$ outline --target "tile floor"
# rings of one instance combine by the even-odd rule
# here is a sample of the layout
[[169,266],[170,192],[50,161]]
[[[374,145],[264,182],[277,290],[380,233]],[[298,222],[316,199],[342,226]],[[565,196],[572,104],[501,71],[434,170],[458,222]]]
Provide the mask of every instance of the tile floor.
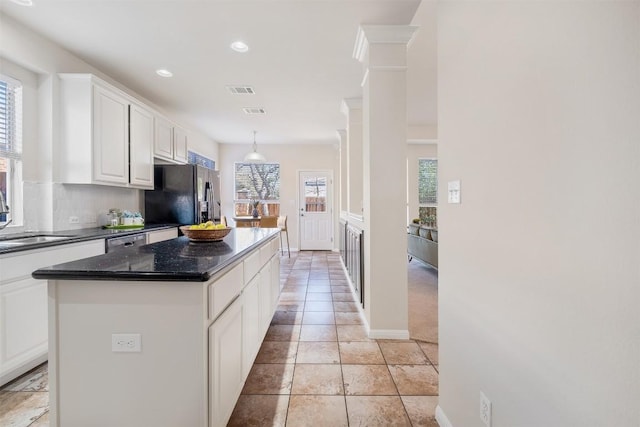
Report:
[[284,286],[279,305],[230,421],[229,426],[437,426],[434,413],[438,400],[438,345],[410,340],[371,340],[367,338],[357,307],[342,269],[338,254],[327,252],[301,252],[295,257],[281,259],[281,276]]
[[[331,252],[302,252],[281,259],[281,279],[284,283],[280,303],[229,423],[230,426],[429,426],[438,426],[434,414],[438,399],[438,345],[419,341],[375,340],[368,339],[339,260],[339,255]],[[45,364],[0,388],[0,426],[23,427],[48,427],[48,386],[47,365]]]

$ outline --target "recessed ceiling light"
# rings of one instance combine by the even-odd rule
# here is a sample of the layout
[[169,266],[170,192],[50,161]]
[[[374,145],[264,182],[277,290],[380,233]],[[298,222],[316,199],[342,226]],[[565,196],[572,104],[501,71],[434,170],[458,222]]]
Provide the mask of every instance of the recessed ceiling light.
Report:
[[168,70],[164,69],[160,69],[156,70],[156,72],[159,76],[164,77],[172,77],[173,75],[173,73]]
[[240,53],[244,53],[248,51],[249,49],[248,45],[241,41],[235,41],[230,45],[231,49],[235,51]]
[[33,6],[33,1],[31,0],[10,0],[14,3],[23,6]]

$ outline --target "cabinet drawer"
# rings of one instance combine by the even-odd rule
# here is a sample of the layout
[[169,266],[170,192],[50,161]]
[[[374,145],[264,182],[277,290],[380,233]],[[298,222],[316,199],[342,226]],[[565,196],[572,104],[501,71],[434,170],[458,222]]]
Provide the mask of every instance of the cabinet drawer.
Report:
[[209,318],[214,319],[232,302],[237,295],[239,295],[243,287],[243,264],[238,264],[237,266],[211,284],[208,291],[209,295]]
[[32,272],[40,268],[48,266],[80,259],[100,254],[104,254],[104,239],[85,242],[38,249],[10,254],[0,257],[0,283],[30,276]]
[[244,260],[244,278],[245,284],[248,284],[251,279],[257,274],[263,264],[261,264],[261,260],[260,251],[256,251]]
[[172,239],[178,237],[177,228],[172,228],[172,229],[156,231],[148,232],[147,235],[147,244],[155,243],[158,242]]

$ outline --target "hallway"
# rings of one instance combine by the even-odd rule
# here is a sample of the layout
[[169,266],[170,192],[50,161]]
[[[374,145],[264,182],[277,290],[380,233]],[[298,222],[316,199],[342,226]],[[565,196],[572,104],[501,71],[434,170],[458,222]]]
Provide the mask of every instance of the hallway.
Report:
[[291,258],[281,257],[281,279],[285,282],[279,306],[230,421],[230,426],[299,426],[310,425],[353,426],[437,426],[434,416],[438,395],[437,345],[410,340],[371,340],[366,337],[365,330],[342,269],[338,254],[330,252],[301,252]]

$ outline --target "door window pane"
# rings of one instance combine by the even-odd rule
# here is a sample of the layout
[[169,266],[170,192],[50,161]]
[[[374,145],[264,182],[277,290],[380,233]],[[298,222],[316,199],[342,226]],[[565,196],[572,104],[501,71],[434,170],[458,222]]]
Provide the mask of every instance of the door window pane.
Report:
[[327,196],[327,181],[326,177],[307,177],[305,180],[305,186],[304,190],[305,198],[305,210],[308,212],[326,212],[327,208],[326,198]]

